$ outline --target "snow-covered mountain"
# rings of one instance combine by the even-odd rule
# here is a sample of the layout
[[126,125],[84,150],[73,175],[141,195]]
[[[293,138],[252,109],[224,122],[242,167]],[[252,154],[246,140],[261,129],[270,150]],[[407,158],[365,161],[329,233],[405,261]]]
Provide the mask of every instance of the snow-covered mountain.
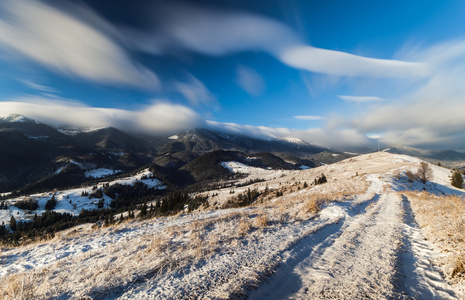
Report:
[[[162,168],[158,169],[167,176],[173,178],[179,175],[172,175],[179,169],[196,158],[215,150],[231,150],[245,153],[268,152],[292,155],[296,164],[314,165],[309,161],[301,162],[298,158],[308,159],[312,156],[327,149],[300,142],[283,140],[271,141],[201,129],[193,129],[163,138],[153,137],[141,134],[124,132],[115,128],[105,128],[83,129],[62,127],[56,128],[21,115],[11,115],[0,119],[0,165],[0,192],[7,192],[27,186],[30,191],[40,189],[38,186],[46,186],[50,188],[53,182],[60,182],[60,186],[66,184],[65,173],[68,177],[70,186],[86,180],[85,172],[92,169],[120,170],[124,172],[130,172],[153,162]],[[81,167],[75,168],[77,162]]]
[[403,145],[392,145],[386,147],[383,151],[391,153],[399,154],[403,154],[422,158],[427,160],[435,164],[440,163],[451,168],[465,168],[465,153],[452,150],[426,150],[407,146]]
[[16,114],[11,114],[11,115],[0,117],[0,123],[34,123],[39,124],[41,123],[37,121],[29,118],[22,115]]

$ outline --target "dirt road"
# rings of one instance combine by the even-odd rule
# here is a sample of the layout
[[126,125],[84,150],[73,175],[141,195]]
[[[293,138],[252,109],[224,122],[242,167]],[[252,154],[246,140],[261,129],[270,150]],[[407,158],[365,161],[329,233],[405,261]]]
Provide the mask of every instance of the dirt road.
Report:
[[292,249],[282,255],[286,258],[274,275],[258,289],[249,294],[249,299],[455,299],[454,293],[441,278],[440,273],[427,261],[428,253],[432,251],[425,242],[411,215],[408,199],[397,193],[386,193],[376,197],[365,209],[356,208],[337,224],[332,224],[303,240]]

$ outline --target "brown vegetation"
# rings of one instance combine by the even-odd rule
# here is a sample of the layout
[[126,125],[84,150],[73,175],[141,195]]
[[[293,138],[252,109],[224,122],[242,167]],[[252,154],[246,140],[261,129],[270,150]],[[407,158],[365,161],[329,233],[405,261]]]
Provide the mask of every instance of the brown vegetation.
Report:
[[465,212],[465,208],[464,199],[456,196],[445,196],[441,197],[431,194],[425,192],[421,193],[412,193],[406,193],[412,204],[412,209],[415,215],[416,220],[429,240],[433,242],[443,253],[437,260],[439,265],[443,266],[443,271],[447,277],[453,284],[465,280],[465,220],[464,216]]

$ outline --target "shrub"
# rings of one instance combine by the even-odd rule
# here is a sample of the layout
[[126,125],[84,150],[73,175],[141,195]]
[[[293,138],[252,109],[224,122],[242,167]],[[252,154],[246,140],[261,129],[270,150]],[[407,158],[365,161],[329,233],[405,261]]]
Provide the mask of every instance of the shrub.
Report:
[[321,209],[322,201],[316,198],[311,198],[306,201],[304,205],[304,208],[307,213],[315,214],[319,212]]
[[267,226],[268,224],[268,218],[266,214],[262,213],[262,214],[254,218],[254,226],[257,228],[262,228]]
[[409,170],[405,172],[405,174],[407,178],[410,182],[413,182],[417,180],[418,179],[417,176],[411,171]]
[[315,185],[322,184],[327,182],[327,179],[325,175],[323,174],[321,174],[321,176],[315,179],[314,182]]

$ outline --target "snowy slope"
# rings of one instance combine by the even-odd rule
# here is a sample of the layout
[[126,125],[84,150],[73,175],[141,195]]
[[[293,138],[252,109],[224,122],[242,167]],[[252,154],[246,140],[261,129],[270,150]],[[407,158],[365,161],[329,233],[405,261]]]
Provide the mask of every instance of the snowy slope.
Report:
[[[5,200],[5,204],[9,206],[8,210],[0,210],[0,224],[4,223],[8,226],[11,216],[14,216],[17,221],[22,220],[31,220],[35,214],[40,215],[45,212],[45,203],[54,196],[58,202],[54,211],[62,213],[69,213],[73,215],[79,215],[82,209],[90,210],[97,209],[98,201],[102,198],[89,198],[89,196],[83,196],[83,194],[91,194],[93,191],[93,185],[87,187],[35,194],[26,197],[24,196]],[[107,181],[96,184],[97,188],[103,187],[104,182],[110,185],[117,184],[133,185],[137,180],[152,188],[161,189],[166,188],[159,180],[151,178],[153,175],[147,168],[134,176],[126,177],[107,182]],[[28,200],[29,199],[38,200],[39,208],[33,211],[22,210],[14,206],[15,202]],[[104,207],[108,207],[112,199],[104,194]],[[97,175],[102,173],[101,169],[89,171],[92,174]],[[112,172],[114,170],[107,170]]]
[[[232,171],[266,178],[265,182],[255,183],[253,187],[263,191],[267,186],[272,192],[252,207],[213,210],[212,207],[221,207],[220,202],[234,196],[230,194],[230,188],[210,191],[210,207],[192,213],[140,221],[134,221],[95,230],[85,225],[63,233],[54,240],[14,249],[3,249],[0,257],[2,285],[0,291],[5,295],[11,295],[14,277],[37,298],[162,299],[225,299],[229,298],[272,299],[307,299],[322,298],[357,299],[364,298],[381,299],[392,298],[445,299],[463,297],[460,285],[450,286],[441,276],[441,272],[432,263],[438,254],[433,245],[424,239],[419,228],[415,226],[407,200],[397,191],[420,187],[420,183],[407,183],[401,179],[403,172],[417,169],[419,160],[407,156],[384,153],[375,153],[348,159],[335,164],[306,170],[288,171],[258,170],[233,162],[222,163]],[[452,188],[447,181],[450,170],[434,166],[434,179],[425,188],[435,193],[452,191],[465,197],[464,191]],[[314,179],[324,173],[329,182],[319,185],[312,185]],[[284,194],[278,197],[273,193],[279,189]],[[312,210],[316,202],[320,209]]]

